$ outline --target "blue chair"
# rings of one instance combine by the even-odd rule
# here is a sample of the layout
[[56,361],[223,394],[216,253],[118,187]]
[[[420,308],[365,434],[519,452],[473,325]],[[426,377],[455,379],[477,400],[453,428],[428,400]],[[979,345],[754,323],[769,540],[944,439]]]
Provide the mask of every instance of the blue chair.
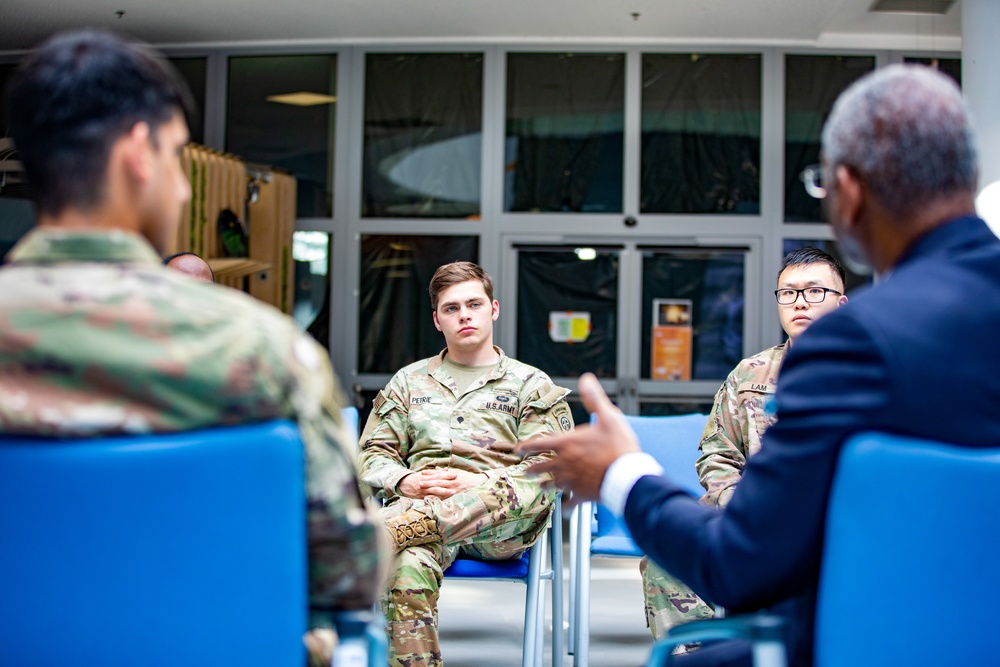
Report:
[[356,455],[359,439],[359,413],[357,408],[353,406],[343,407],[341,412],[348,435],[348,441],[353,447],[352,451]]
[[302,636],[306,627],[307,589],[303,449],[296,426],[287,420],[263,424],[165,435],[69,440],[3,437],[0,443],[0,660],[5,666],[70,665],[132,666],[138,664],[193,667],[227,665],[302,665],[305,658]]
[[[1000,651],[993,602],[1000,585],[1000,568],[996,568],[996,555],[1000,549],[1000,448],[984,449],[963,447],[879,433],[867,433],[850,438],[840,456],[829,503],[817,606],[814,661],[816,667],[836,667],[850,664],[930,666],[996,664]],[[762,614],[689,624],[676,629],[656,647],[648,666],[662,665],[672,644],[740,636],[756,641],[749,626],[762,622]],[[779,651],[754,660],[761,667],[782,667],[785,663]],[[934,613],[934,600],[939,598],[958,607],[954,612]],[[858,605],[857,591],[875,603]],[[772,638],[760,643],[774,645]]]
[[[491,561],[460,557],[444,572],[445,578],[514,581],[526,584],[524,635],[522,647],[522,667],[541,667],[543,662],[545,598],[542,581],[551,581],[552,591],[552,667],[562,666],[563,644],[562,537],[561,502],[557,495],[553,508],[549,529],[530,549],[519,558],[499,561]],[[544,568],[546,542],[549,548],[550,567]]]
[[[644,554],[634,543],[624,523],[598,503],[582,503],[574,510],[570,526],[570,638],[569,643],[575,666],[586,667],[589,663],[590,582],[590,561],[592,557],[640,557]],[[650,454],[663,466],[670,478],[695,495],[701,496],[704,491],[700,483],[695,464],[700,454],[698,447],[708,417],[704,414],[648,417],[627,415],[626,419],[636,433],[642,450]]]

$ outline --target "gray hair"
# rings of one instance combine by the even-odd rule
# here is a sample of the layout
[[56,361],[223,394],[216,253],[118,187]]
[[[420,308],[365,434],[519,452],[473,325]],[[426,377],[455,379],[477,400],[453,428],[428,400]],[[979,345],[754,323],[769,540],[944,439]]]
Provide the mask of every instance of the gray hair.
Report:
[[822,147],[826,162],[829,166],[844,165],[852,168],[864,177],[875,198],[894,216],[904,217],[936,199],[965,191],[974,193],[977,179],[977,155],[967,107],[958,88],[952,80],[930,68],[919,65],[890,65],[865,76],[850,86],[837,100],[823,130]]

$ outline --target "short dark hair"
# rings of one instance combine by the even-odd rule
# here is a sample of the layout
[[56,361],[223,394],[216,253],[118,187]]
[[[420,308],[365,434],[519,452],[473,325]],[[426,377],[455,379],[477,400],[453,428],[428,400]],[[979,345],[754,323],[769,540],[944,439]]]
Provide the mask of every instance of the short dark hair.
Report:
[[215,275],[210,263],[206,261],[200,256],[193,252],[187,251],[182,251],[167,256],[163,258],[162,263],[163,266],[168,266],[171,261],[179,257],[188,255],[193,256],[204,261],[210,272],[214,284],[215,281]]
[[104,196],[106,168],[112,145],[138,122],[148,122],[155,147],[157,129],[176,114],[191,111],[190,92],[172,67],[147,47],[128,43],[111,33],[92,31],[77,31],[54,36],[28,57],[11,79],[6,106],[11,134],[41,212],[54,216],[70,206],[91,210]]
[[846,273],[841,263],[834,257],[828,253],[818,248],[809,246],[805,246],[792,251],[783,258],[778,275],[779,279],[784,270],[792,266],[806,265],[816,263],[824,263],[830,266],[834,273],[840,279],[842,289],[846,284]]
[[460,261],[443,265],[436,270],[429,284],[428,289],[431,301],[432,310],[436,311],[440,294],[446,289],[454,285],[471,280],[479,280],[482,284],[489,301],[494,301],[492,278],[479,265],[466,261]]

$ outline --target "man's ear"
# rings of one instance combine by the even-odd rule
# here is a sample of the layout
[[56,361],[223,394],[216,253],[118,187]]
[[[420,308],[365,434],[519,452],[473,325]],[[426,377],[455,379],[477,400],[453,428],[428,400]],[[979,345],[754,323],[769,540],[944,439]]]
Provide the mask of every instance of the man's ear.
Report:
[[144,122],[137,122],[118,142],[126,172],[133,181],[144,185],[153,177],[152,162],[152,147],[150,126]]
[[499,313],[499,304],[497,300],[493,300],[492,305],[492,320],[495,321],[498,319]]
[[439,332],[443,330],[439,323],[437,315],[436,310],[432,312],[432,317],[435,327]]

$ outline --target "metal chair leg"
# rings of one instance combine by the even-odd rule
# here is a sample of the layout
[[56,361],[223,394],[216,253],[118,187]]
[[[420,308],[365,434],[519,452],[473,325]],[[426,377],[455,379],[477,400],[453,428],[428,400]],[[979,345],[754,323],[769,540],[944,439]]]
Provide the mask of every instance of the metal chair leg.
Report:
[[579,505],[571,511],[569,526],[569,553],[568,576],[568,602],[567,653],[571,655],[575,654],[576,648],[576,621],[577,569],[578,533],[578,521]]
[[531,548],[529,555],[529,565],[525,603],[524,634],[522,649],[522,667],[542,667],[535,663],[536,647],[538,640],[538,623],[540,590],[541,584],[540,575],[541,559],[545,557],[543,552],[545,535]]
[[579,507],[580,511],[578,530],[579,546],[577,556],[577,600],[576,623],[577,630],[576,649],[574,656],[574,667],[589,667],[589,644],[591,564],[590,549],[591,533],[590,529],[591,517],[593,513],[593,504],[588,503]]
[[551,587],[552,629],[552,667],[561,667],[563,663],[564,645],[563,610],[563,575],[562,524],[561,503],[557,497],[552,519],[552,539],[550,545],[552,583]]

